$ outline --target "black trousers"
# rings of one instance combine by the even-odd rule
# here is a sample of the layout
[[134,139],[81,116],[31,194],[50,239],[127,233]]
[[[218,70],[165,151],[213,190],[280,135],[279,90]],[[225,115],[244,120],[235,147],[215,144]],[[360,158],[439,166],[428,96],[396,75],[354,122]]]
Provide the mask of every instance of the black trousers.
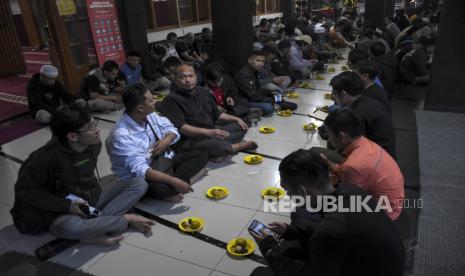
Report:
[[[190,184],[190,178],[196,174],[205,167],[208,161],[208,153],[201,151],[189,151],[185,152],[178,153],[174,156],[172,164],[173,174],[172,176],[176,177]],[[147,195],[152,198],[159,199],[163,199],[168,197],[173,196],[179,193],[174,187],[166,183],[158,182],[147,181],[148,185],[148,190]]]
[[229,138],[223,139],[206,138],[192,139],[186,138],[183,144],[183,150],[200,150],[204,152],[208,153],[209,157],[216,157],[223,156],[236,153],[233,149],[231,145],[242,141],[245,133],[237,123],[226,123],[214,126],[219,129],[221,129],[230,133]]

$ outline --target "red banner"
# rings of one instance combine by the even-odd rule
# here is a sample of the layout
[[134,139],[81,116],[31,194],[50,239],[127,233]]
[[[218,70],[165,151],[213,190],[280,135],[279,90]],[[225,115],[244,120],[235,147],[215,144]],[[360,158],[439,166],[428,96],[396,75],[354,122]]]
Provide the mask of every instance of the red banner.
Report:
[[99,64],[101,65],[108,60],[112,60],[120,64],[125,63],[125,56],[119,25],[117,13],[115,6],[114,0],[86,0],[89,20]]

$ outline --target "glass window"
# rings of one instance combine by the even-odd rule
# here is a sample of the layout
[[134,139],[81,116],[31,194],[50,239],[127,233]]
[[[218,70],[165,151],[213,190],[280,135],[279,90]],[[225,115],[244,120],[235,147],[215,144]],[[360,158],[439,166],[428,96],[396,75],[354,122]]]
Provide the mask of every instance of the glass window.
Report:
[[280,0],[266,0],[266,5],[267,13],[273,13],[280,12]]
[[156,23],[156,27],[160,28],[161,27],[174,26],[178,25],[176,0],[154,0],[153,3],[155,14]]
[[198,2],[199,21],[205,21],[210,20],[210,0],[197,0]]
[[256,0],[256,14],[264,14],[265,12],[265,0]]
[[194,22],[194,9],[193,0],[178,0],[178,5],[180,17],[181,22],[185,23]]

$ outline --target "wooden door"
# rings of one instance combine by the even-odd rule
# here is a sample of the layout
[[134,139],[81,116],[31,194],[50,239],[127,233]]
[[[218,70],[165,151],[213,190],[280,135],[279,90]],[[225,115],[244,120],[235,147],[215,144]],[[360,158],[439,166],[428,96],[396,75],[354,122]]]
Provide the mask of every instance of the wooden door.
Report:
[[46,8],[48,41],[52,63],[59,66],[62,79],[67,89],[74,94],[78,94],[81,81],[91,69],[97,67],[97,59],[87,13],[86,4],[86,0],[75,0],[76,9],[74,13],[61,14],[57,5],[59,1],[40,0],[41,4]]
[[12,75],[19,73],[24,73],[26,69],[26,65],[22,53],[19,40],[16,31],[10,7],[9,1],[5,0],[0,0],[0,77]]

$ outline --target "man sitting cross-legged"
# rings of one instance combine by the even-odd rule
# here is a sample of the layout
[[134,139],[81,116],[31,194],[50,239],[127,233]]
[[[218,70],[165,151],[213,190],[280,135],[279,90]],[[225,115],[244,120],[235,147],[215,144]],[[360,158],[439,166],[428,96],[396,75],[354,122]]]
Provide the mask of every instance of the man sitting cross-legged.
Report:
[[126,180],[135,177],[145,178],[148,184],[148,195],[154,198],[175,202],[182,200],[182,195],[191,191],[192,178],[198,173],[202,174],[206,173],[203,169],[208,161],[207,153],[200,151],[188,151],[177,154],[169,147],[178,142],[180,136],[177,130],[169,120],[156,114],[154,106],[155,101],[149,90],[143,84],[137,84],[127,88],[123,93],[123,100],[126,110],[116,125],[106,142],[107,150],[111,160],[113,172],[121,179]]
[[[319,155],[305,150],[299,150],[290,154],[281,161],[279,168],[281,184],[289,196],[299,198],[307,209],[306,214],[318,208],[323,217],[317,225],[295,212],[291,212],[291,221],[289,225],[279,222],[273,222],[268,225],[275,235],[262,228],[260,234],[248,230],[255,239],[262,254],[267,259],[268,267],[258,267],[252,272],[251,276],[280,275],[293,276],[350,275],[365,276],[382,275],[399,276],[403,275],[405,263],[405,253],[401,238],[396,229],[393,222],[389,220],[383,209],[376,208],[379,201],[371,197],[350,182],[344,182],[333,188],[333,180],[328,171],[328,167]],[[365,202],[369,208],[361,207],[353,203],[358,200]],[[293,205],[279,204],[279,207]],[[325,204],[330,202],[335,205]]]
[[[140,216],[126,213],[145,193],[147,189],[147,184],[142,177],[133,177],[123,180],[112,177],[104,177],[110,181],[101,181],[94,173],[101,148],[100,130],[97,123],[86,109],[72,105],[71,109],[59,110],[52,116],[51,125],[53,139],[44,146],[32,153],[21,167],[15,187],[15,202],[11,213],[15,225],[22,234],[38,234],[49,229],[51,233],[61,238],[107,244],[115,244],[124,238],[120,234],[127,230],[129,225],[146,234],[150,234],[154,222]],[[85,211],[90,209],[89,205],[98,209],[102,212],[96,217],[92,217]]]
[[[243,150],[253,150],[257,148],[257,144],[252,141],[248,141],[242,140],[248,128],[247,124],[240,118],[220,111],[215,102],[208,89],[197,86],[197,79],[196,74],[192,66],[184,64],[177,67],[174,84],[170,93],[164,101],[162,108],[162,113],[172,121],[179,130],[183,136],[182,150],[198,149],[207,152],[210,158],[220,161],[226,155],[233,154]],[[223,120],[221,126],[217,125],[217,120]]]
[[353,111],[346,109],[339,109],[329,114],[324,123],[328,134],[328,139],[338,152],[339,152],[345,157],[340,165],[327,160],[329,167],[338,177],[339,182],[346,183],[350,183],[359,187],[375,197],[386,196],[391,204],[392,212],[388,212],[388,216],[393,220],[397,219],[402,210],[402,205],[404,198],[404,180],[401,172],[396,162],[387,152],[374,142],[362,136],[360,122]]

